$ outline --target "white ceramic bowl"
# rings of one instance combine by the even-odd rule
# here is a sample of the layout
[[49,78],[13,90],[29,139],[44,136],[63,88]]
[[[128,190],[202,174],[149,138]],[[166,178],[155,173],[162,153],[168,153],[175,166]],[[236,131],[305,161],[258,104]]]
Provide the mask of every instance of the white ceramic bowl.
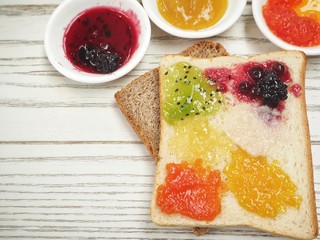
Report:
[[[140,61],[144,55],[149,45],[151,34],[151,28],[149,19],[144,9],[138,1],[134,0],[65,0],[57,7],[51,16],[45,30],[44,43],[46,53],[49,60],[56,69],[58,71],[65,76],[73,80],[86,83],[99,83],[111,81],[119,78],[123,76],[133,69]],[[108,6],[117,8],[124,11],[124,12],[129,11],[136,16],[140,26],[139,27],[140,33],[138,39],[138,46],[134,53],[126,63],[114,72],[107,74],[97,74],[84,72],[75,67],[67,58],[63,46],[63,38],[66,28],[76,16],[85,10],[97,6]]]
[[220,21],[211,27],[201,30],[186,30],[178,28],[174,26],[165,20],[160,13],[157,6],[157,0],[142,0],[143,5],[150,18],[159,28],[168,33],[175,36],[183,38],[204,38],[214,36],[220,34],[228,29],[238,20],[242,13],[245,7],[247,0],[228,0],[228,7],[224,15]]
[[266,0],[253,0],[252,3],[252,9],[254,18],[257,25],[266,38],[279,47],[283,49],[290,50],[299,50],[304,52],[305,54],[310,56],[315,55],[320,55],[320,46],[312,47],[301,47],[290,44],[282,40],[272,33],[268,27],[266,23],[262,13],[262,8],[264,4],[268,1]]

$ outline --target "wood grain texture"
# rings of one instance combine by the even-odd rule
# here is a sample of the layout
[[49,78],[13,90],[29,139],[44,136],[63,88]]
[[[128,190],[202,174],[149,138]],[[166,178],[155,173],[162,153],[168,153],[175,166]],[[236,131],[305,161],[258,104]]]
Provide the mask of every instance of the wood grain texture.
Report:
[[[51,13],[62,0],[1,0],[0,5],[0,239],[218,239],[278,239],[267,234],[244,228],[213,229],[201,238],[196,237],[187,228],[162,228],[154,225],[150,220],[149,208],[155,168],[153,161],[117,107],[113,97],[114,93],[139,75],[157,66],[162,55],[181,51],[197,40],[181,39],[168,35],[152,24],[152,40],[146,55],[135,69],[118,81],[95,85],[80,84],[67,79],[59,74],[50,64],[45,55],[43,44],[44,29]],[[232,28],[222,34],[211,39],[222,43],[231,54],[244,55],[280,50],[264,38],[254,22],[249,1],[241,18]],[[319,126],[320,112],[320,57],[308,57],[306,82],[307,106],[311,134],[317,204],[320,207],[320,130]]]

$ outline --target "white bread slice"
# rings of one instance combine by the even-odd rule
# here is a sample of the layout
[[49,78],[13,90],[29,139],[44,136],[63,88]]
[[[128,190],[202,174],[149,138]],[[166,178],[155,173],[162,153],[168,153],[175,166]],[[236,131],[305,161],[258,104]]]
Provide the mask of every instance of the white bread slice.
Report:
[[[264,218],[241,207],[232,193],[228,191],[221,195],[221,213],[212,221],[200,221],[178,214],[166,214],[161,211],[156,204],[157,190],[158,186],[164,183],[167,163],[179,163],[182,159],[176,159],[175,155],[170,151],[169,141],[173,134],[174,130],[161,115],[160,149],[156,172],[155,182],[151,205],[151,216],[154,223],[167,226],[217,227],[238,226],[247,226],[280,235],[301,239],[314,239],[318,234],[318,227],[316,211],[311,150],[305,99],[305,74],[306,58],[303,53],[296,51],[283,51],[249,57],[220,57],[209,59],[199,59],[177,55],[169,55],[162,58],[160,65],[160,108],[162,108],[163,100],[162,87],[165,68],[177,62],[186,62],[201,69],[216,67],[232,68],[238,63],[274,61],[284,62],[288,67],[294,83],[298,83],[302,88],[302,93],[300,97],[294,97],[293,94],[288,94],[288,98],[285,102],[286,106],[282,113],[285,119],[269,127],[257,113],[263,111],[263,107],[256,106],[238,101],[232,94],[227,94],[230,104],[227,111],[220,111],[216,114],[207,115],[211,126],[222,130],[237,144],[250,154],[257,156],[264,155],[269,159],[277,159],[281,168],[286,172],[297,187],[297,193],[303,198],[299,209],[288,207],[285,213],[281,213],[275,218]],[[228,159],[216,164],[214,169],[221,170],[222,179],[226,181],[223,171]]]

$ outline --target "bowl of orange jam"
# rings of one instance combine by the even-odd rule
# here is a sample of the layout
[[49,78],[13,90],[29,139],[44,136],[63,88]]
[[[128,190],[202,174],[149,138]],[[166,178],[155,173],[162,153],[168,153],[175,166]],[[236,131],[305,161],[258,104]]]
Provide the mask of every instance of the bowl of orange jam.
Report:
[[246,5],[246,0],[142,0],[143,5],[150,18],[159,28],[168,33],[175,36],[185,38],[204,38],[217,35],[229,29],[240,17]]
[[282,49],[291,50],[299,50],[304,52],[308,55],[320,55],[320,0],[256,0],[252,2],[252,9],[254,18],[261,32],[273,43]]

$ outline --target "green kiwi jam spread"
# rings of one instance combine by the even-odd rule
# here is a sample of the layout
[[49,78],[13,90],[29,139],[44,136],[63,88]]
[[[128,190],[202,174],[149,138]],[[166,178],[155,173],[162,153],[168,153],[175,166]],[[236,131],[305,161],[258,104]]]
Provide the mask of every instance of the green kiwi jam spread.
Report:
[[181,121],[188,117],[212,113],[216,113],[220,108],[224,100],[222,93],[218,91],[214,84],[210,85],[209,79],[205,77],[201,69],[184,62],[179,62],[168,67],[162,72],[163,76],[162,87],[163,104],[161,109],[162,115],[169,124],[173,124],[177,121]]

